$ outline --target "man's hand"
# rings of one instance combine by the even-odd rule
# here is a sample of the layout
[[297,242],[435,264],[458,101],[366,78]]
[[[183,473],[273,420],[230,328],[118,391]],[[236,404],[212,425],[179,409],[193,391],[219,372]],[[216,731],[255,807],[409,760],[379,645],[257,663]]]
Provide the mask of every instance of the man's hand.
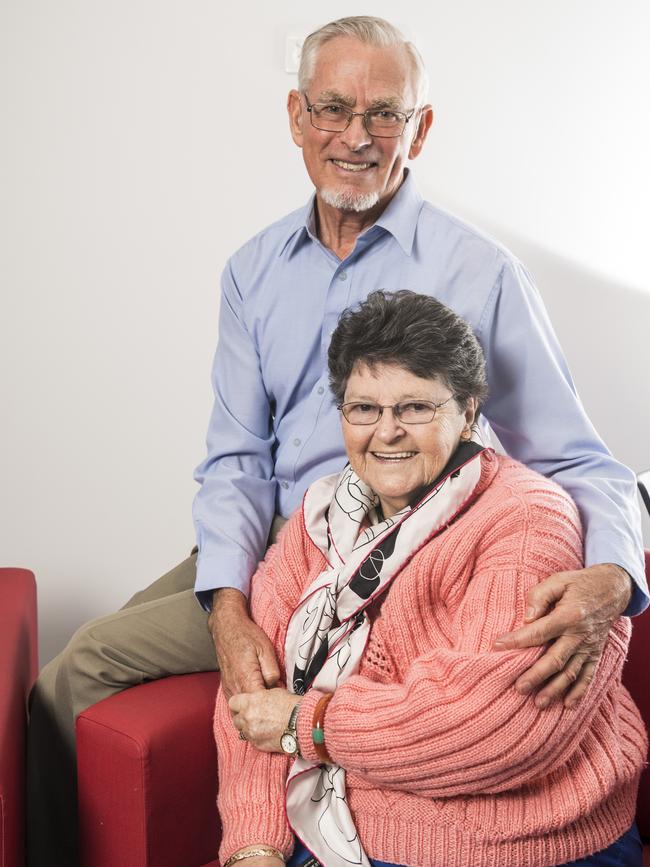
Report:
[[527,597],[526,625],[496,639],[494,647],[498,650],[536,646],[553,642],[540,659],[515,682],[516,689],[523,694],[528,694],[545,684],[534,701],[538,707],[544,707],[556,700],[563,698],[565,707],[573,707],[582,699],[593,677],[611,626],[628,605],[632,591],[632,582],[627,572],[619,566],[612,564],[599,564],[582,570],[556,573],[531,589]]
[[254,691],[272,687],[278,682],[280,673],[274,649],[266,634],[251,620],[248,614],[246,598],[240,591],[230,588],[223,588],[215,591],[208,623],[214,642],[221,675],[221,681],[226,697],[230,698],[233,694]]
[[292,709],[300,702],[301,697],[282,688],[276,688],[252,693],[233,695],[229,701],[234,726],[245,735],[246,740],[258,749],[267,752],[283,752],[279,741],[287,727]]

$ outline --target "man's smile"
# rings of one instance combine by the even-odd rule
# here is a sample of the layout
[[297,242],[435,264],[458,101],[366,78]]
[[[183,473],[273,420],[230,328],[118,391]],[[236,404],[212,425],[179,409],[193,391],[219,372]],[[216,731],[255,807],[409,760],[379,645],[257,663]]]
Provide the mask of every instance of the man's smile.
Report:
[[339,169],[349,172],[361,172],[376,167],[377,164],[373,162],[352,162],[336,159],[331,159],[331,162]]

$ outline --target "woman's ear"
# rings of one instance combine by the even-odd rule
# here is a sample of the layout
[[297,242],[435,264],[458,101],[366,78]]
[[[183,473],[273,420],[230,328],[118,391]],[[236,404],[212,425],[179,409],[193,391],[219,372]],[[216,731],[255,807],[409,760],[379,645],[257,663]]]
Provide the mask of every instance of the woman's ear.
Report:
[[467,405],[464,413],[465,417],[465,426],[462,433],[469,439],[472,427],[475,422],[477,414],[477,401],[475,397],[470,397],[467,402]]

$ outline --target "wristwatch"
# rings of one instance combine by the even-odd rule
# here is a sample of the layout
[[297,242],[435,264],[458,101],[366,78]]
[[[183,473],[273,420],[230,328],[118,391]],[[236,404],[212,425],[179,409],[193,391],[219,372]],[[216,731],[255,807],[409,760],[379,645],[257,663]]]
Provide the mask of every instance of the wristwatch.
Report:
[[291,757],[301,757],[299,749],[296,726],[300,703],[299,701],[293,708],[286,728],[281,737],[280,743],[282,749],[285,754]]

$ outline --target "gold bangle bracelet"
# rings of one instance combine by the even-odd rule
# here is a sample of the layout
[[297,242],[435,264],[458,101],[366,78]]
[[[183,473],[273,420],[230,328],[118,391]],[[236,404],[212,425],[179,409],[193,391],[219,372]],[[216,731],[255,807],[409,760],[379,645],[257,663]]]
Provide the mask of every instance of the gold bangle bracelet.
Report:
[[236,852],[228,858],[222,867],[230,867],[237,862],[253,857],[275,857],[279,859],[283,862],[285,861],[284,857],[280,851],[274,847],[268,846],[258,846],[243,852]]

